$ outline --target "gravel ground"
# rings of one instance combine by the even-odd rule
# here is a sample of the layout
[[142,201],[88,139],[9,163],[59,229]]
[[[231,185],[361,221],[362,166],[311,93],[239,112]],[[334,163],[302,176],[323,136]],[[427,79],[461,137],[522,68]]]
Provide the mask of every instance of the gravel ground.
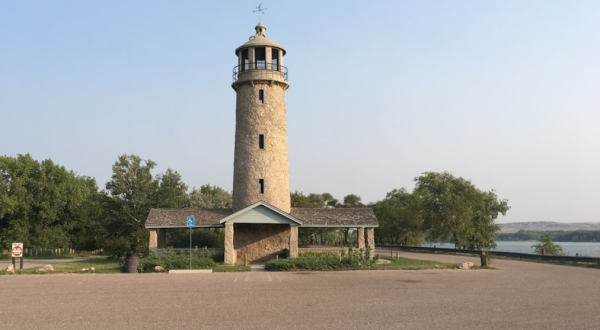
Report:
[[[1,329],[300,329],[596,329],[600,329],[600,270],[493,259],[494,270],[359,271],[274,273],[270,272],[224,273],[177,275],[171,274],[101,274],[25,276],[0,276],[0,286],[4,303],[0,311]],[[410,253],[402,252],[401,256],[449,262],[470,261],[476,263],[476,258]]]

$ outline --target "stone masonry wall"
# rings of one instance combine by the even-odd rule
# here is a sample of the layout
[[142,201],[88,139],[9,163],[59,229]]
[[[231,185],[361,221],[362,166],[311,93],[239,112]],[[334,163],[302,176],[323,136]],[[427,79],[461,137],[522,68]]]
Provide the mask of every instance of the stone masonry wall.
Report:
[[[285,101],[285,92],[287,84],[265,81],[250,81],[250,82],[234,85],[237,93],[234,171],[233,196],[233,210],[238,211],[261,200],[273,205],[286,212],[290,213],[290,195],[287,132]],[[262,105],[258,103],[258,92],[262,88],[265,92],[265,101]],[[260,134],[265,134],[265,149],[259,149],[258,139]],[[265,179],[265,191],[263,195],[259,193],[259,179]]]
[[237,260],[236,264],[244,264],[247,256],[248,263],[255,261],[266,261],[276,257],[285,258],[289,249],[290,235],[290,225],[251,224],[234,224],[234,246],[237,256]]

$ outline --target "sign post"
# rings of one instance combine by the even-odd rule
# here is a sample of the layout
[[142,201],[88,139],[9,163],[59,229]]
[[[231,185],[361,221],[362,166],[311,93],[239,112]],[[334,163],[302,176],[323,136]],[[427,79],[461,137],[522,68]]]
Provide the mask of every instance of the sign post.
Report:
[[189,250],[190,256],[190,271],[192,268],[192,229],[195,225],[195,218],[192,216],[188,216],[187,219],[187,227],[189,227],[190,231],[190,252]]
[[13,268],[16,269],[15,261],[16,258],[20,258],[20,269],[23,269],[23,243],[12,243],[12,260]]

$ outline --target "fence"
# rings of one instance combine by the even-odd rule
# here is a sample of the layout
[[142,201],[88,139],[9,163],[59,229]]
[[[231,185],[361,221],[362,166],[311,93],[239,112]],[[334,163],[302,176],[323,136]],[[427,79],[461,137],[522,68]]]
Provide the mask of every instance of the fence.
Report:
[[[534,254],[509,252],[497,251],[485,251],[488,255],[512,258],[538,260],[553,261],[575,262],[594,263],[600,262],[600,258],[591,257],[575,256],[540,255]],[[457,249],[433,247],[409,246],[394,245],[376,244],[376,248],[384,248],[393,249],[416,252],[427,252],[434,253],[438,252],[449,253],[457,253],[481,255],[481,250]]]

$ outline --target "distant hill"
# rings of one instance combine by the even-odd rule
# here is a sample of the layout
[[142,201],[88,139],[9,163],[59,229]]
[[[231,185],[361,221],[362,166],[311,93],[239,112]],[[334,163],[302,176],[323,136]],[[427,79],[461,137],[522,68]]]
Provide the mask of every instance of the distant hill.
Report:
[[514,223],[500,224],[502,228],[501,229],[500,233],[514,233],[520,230],[537,231],[555,231],[562,230],[566,231],[585,230],[600,230],[600,222],[574,223],[563,223],[544,221],[538,222],[520,222]]

